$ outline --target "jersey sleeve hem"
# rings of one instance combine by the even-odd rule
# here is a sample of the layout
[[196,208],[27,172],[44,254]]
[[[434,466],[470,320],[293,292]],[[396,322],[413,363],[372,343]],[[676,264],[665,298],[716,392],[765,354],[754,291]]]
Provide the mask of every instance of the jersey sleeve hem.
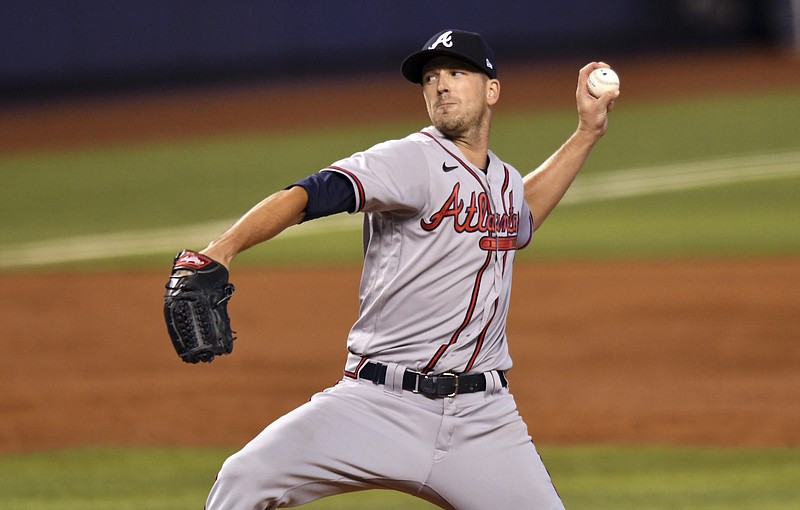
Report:
[[329,171],[338,173],[348,178],[352,184],[355,192],[356,203],[353,211],[349,211],[349,214],[355,214],[359,212],[363,209],[365,202],[365,195],[364,186],[355,174],[339,166],[330,166],[322,170],[325,171]]

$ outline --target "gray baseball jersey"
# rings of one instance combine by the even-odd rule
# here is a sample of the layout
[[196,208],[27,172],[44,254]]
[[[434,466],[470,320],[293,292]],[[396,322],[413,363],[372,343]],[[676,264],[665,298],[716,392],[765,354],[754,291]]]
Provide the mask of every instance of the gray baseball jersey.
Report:
[[[327,496],[355,490],[389,488],[403,491],[450,510],[516,509],[564,510],[501,373],[511,367],[505,332],[515,251],[527,245],[533,234],[532,216],[524,198],[522,179],[517,171],[490,152],[488,169],[478,169],[468,163],[458,148],[432,127],[400,140],[386,142],[333,164],[323,171],[339,172],[350,179],[356,191],[356,210],[364,213],[364,268],[360,291],[360,315],[349,335],[345,376],[337,385],[313,396],[310,401],[267,426],[262,433],[225,461],[207,501],[207,510],[257,510],[296,506]],[[476,374],[486,389],[431,398],[404,386],[407,369],[428,374],[449,372]],[[382,382],[362,378],[365,369],[378,361],[386,369]]]
[[524,197],[521,174],[490,152],[488,169],[481,170],[466,162],[458,148],[431,126],[404,139],[386,142],[333,164],[327,169],[347,175],[356,187],[357,209],[365,213],[364,232],[365,261],[360,291],[360,316],[349,334],[347,373],[355,374],[365,359],[396,363],[424,373],[468,373],[511,369],[505,334],[515,251],[527,245],[533,233],[531,214]]

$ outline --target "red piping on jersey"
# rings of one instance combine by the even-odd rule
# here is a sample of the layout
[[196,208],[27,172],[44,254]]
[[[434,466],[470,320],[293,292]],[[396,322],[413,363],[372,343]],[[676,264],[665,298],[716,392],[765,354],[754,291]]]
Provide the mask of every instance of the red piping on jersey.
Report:
[[[505,273],[508,250],[516,250],[516,244],[517,236],[503,238],[482,238],[480,242],[482,247],[492,248],[499,251],[506,251],[503,256],[503,273]],[[468,372],[472,369],[483,346],[487,332],[495,317],[498,309],[499,297],[494,302],[492,315],[479,335],[473,354],[463,372]],[[508,205],[505,200],[506,192],[510,183],[510,176],[508,168],[504,165],[505,178],[501,190],[504,212],[508,213]],[[513,191],[509,193],[509,201],[513,203]]]
[[[503,202],[504,212],[508,213],[508,208],[505,202],[505,195],[507,190],[510,183],[510,177],[508,168],[504,164],[504,169],[505,175],[503,184],[501,188],[501,195]],[[513,190],[510,195],[509,200],[513,202]]]
[[[485,237],[480,240],[480,248],[492,251],[503,251],[508,252],[517,249],[517,235],[505,237]],[[510,174],[507,166],[504,164],[504,180],[501,189],[501,196],[504,213],[508,213],[509,206],[506,202],[506,195],[510,182]],[[513,204],[513,190],[509,194],[509,202]],[[504,257],[503,272],[505,272],[505,266],[507,254],[505,252]]]
[[[530,227],[529,232],[526,243],[515,248],[517,250],[523,249],[529,245],[532,239],[533,233],[533,220],[532,211],[529,214],[530,221],[529,222]],[[509,172],[508,168],[504,164],[504,169],[506,173],[506,179],[503,186],[503,191],[502,196],[505,197],[505,191],[509,183]],[[509,195],[510,202],[514,203],[513,202],[513,190]],[[506,207],[505,200],[503,197],[504,203],[504,208]]]
[[[478,293],[483,274],[491,262],[492,251],[488,251],[486,261],[479,271],[473,291],[471,301],[465,319],[447,344],[441,346],[422,372],[427,374],[437,363],[449,346],[454,345],[472,317],[477,303]],[[434,136],[421,130],[420,134],[427,136],[435,142],[446,152],[451,156],[474,177],[483,188],[487,195],[490,196],[489,192],[481,179],[469,165],[447,148]],[[482,347],[486,333],[496,314],[497,308],[497,299],[493,314],[480,334],[476,348],[465,371],[471,369],[478,354]],[[506,240],[492,238],[495,243],[494,248],[499,248],[501,243],[503,250],[513,250],[517,248],[516,237]],[[505,211],[507,214],[507,208],[505,202],[505,193],[510,183],[508,167],[504,164],[505,176],[501,194]]]
[[356,212],[361,211],[364,205],[365,201],[365,194],[364,189],[362,184],[358,178],[355,174],[343,168],[336,166],[330,166],[326,167],[341,172],[347,175],[356,185],[358,191],[358,195],[359,201],[358,208]]
[[358,378],[358,374],[368,358],[365,356],[363,356],[360,361],[359,363],[353,372],[344,371],[344,375],[351,378],[356,379]]
[[486,260],[478,272],[473,289],[468,309],[466,314],[462,323],[455,332],[448,343],[440,346],[436,353],[423,370],[422,373],[427,373],[431,371],[448,348],[456,343],[460,335],[467,326],[473,315],[477,302],[482,278],[492,259],[493,252],[487,252]]
[[489,192],[483,184],[483,182],[481,179],[470,166],[455,154],[445,147],[437,138],[430,134],[420,130],[420,134],[424,135],[430,138],[439,145],[442,149],[459,162],[459,164],[463,167],[480,183],[487,195],[487,196],[491,196]]
[[529,212],[529,234],[526,243],[516,248],[519,250],[526,248],[530,243],[534,234],[534,224],[533,226],[534,219],[532,215],[532,212]]

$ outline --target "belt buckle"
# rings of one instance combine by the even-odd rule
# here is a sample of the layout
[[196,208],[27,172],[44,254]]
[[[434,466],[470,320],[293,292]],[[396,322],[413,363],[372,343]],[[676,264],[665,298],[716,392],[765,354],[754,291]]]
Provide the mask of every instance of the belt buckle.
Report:
[[[416,381],[416,387],[413,393],[420,393],[431,398],[454,397],[458,394],[459,388],[459,375],[451,372],[446,372],[438,375],[432,375],[418,374]],[[454,387],[452,392],[443,394],[439,392],[441,383],[443,379],[454,380]]]
[[455,385],[452,393],[446,395],[444,396],[449,398],[454,397],[458,394],[459,388],[459,375],[451,372],[444,372],[440,376],[451,377],[455,380]]

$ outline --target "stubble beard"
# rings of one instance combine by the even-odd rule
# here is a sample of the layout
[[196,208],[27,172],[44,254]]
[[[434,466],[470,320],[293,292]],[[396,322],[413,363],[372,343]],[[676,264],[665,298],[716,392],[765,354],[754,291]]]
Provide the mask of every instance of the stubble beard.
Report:
[[480,133],[485,122],[487,113],[484,111],[479,112],[465,112],[454,115],[441,115],[432,119],[434,125],[443,135],[452,140],[463,140],[468,139]]

